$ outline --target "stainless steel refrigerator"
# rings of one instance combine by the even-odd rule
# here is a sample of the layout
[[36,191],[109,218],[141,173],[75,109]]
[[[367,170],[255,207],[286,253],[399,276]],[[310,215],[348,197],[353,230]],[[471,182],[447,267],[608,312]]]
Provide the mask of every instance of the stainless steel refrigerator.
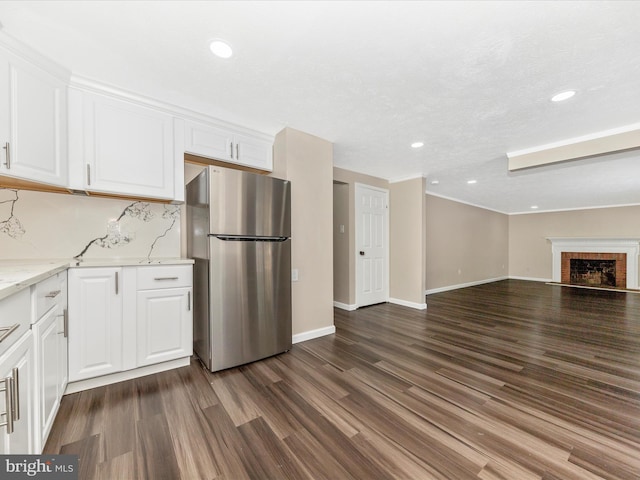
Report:
[[194,259],[194,351],[212,372],[244,364],[287,351],[291,348],[291,270],[290,207],[291,185],[288,181],[231,169],[209,166],[187,185],[187,222],[188,256]]

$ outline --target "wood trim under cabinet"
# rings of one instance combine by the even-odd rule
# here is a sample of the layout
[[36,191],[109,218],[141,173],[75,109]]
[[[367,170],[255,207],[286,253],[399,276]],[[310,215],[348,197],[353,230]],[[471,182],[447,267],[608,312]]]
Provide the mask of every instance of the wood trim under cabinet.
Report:
[[139,197],[80,190],[71,190],[67,188],[44,184],[25,180],[17,178],[4,176],[0,175],[0,188],[3,188],[34,191],[49,193],[68,194],[125,200],[167,204],[183,203],[167,199],[163,199],[144,197]]
[[208,158],[209,157],[203,157],[196,155],[185,153],[184,158],[185,163],[188,163],[203,166],[217,166],[225,168],[234,169],[253,173],[262,174],[268,174],[273,173],[268,170],[264,170],[253,168],[242,165]]

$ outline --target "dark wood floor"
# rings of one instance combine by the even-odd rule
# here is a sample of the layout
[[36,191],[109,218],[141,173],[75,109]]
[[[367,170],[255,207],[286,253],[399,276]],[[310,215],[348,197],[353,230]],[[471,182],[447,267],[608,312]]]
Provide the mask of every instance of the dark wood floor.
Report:
[[217,374],[204,371],[196,361],[192,366],[64,397],[45,452],[80,454],[81,479],[357,479],[509,479],[640,479],[640,294],[587,290],[510,280],[428,296],[427,312],[386,304],[348,312],[335,310],[337,334],[298,344],[287,354]]

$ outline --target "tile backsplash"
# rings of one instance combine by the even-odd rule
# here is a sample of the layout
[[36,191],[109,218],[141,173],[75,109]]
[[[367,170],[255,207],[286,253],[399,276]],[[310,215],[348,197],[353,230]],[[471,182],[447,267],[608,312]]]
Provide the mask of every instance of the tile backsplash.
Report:
[[180,206],[139,201],[39,192],[7,188],[0,188],[0,259],[74,258],[93,259],[116,258],[144,258],[148,259],[174,257],[180,257]]

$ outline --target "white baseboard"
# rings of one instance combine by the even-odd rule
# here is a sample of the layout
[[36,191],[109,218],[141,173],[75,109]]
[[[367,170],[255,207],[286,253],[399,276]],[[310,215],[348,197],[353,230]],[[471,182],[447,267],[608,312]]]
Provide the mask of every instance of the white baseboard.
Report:
[[389,303],[395,304],[412,308],[420,310],[424,310],[428,308],[426,303],[420,303],[412,302],[400,299],[392,298],[388,298]]
[[159,364],[142,367],[126,371],[68,383],[64,393],[66,395],[123,381],[161,372],[181,367],[190,365],[190,356],[165,362]]
[[293,335],[292,339],[292,343],[294,344],[302,342],[327,335],[334,334],[336,330],[334,325],[322,328],[308,331],[298,334]]
[[353,311],[357,309],[357,305],[353,304],[347,304],[339,302],[334,301],[333,303],[334,307],[339,308],[343,310],[349,311]]
[[531,281],[542,282],[551,282],[551,279],[537,278],[532,277],[510,276],[503,276],[494,278],[471,282],[460,284],[453,285],[431,289],[425,291],[425,295],[434,294],[468,287],[500,281],[508,279]]
[[511,276],[507,277],[510,279],[519,280],[531,281],[542,282],[549,283],[547,282],[552,282],[552,279],[538,278],[531,277],[515,276]]
[[453,285],[431,289],[426,290],[425,293],[426,295],[444,292],[473,286],[505,280],[511,277],[507,276],[502,276],[504,277],[499,277],[471,282],[460,284]]

